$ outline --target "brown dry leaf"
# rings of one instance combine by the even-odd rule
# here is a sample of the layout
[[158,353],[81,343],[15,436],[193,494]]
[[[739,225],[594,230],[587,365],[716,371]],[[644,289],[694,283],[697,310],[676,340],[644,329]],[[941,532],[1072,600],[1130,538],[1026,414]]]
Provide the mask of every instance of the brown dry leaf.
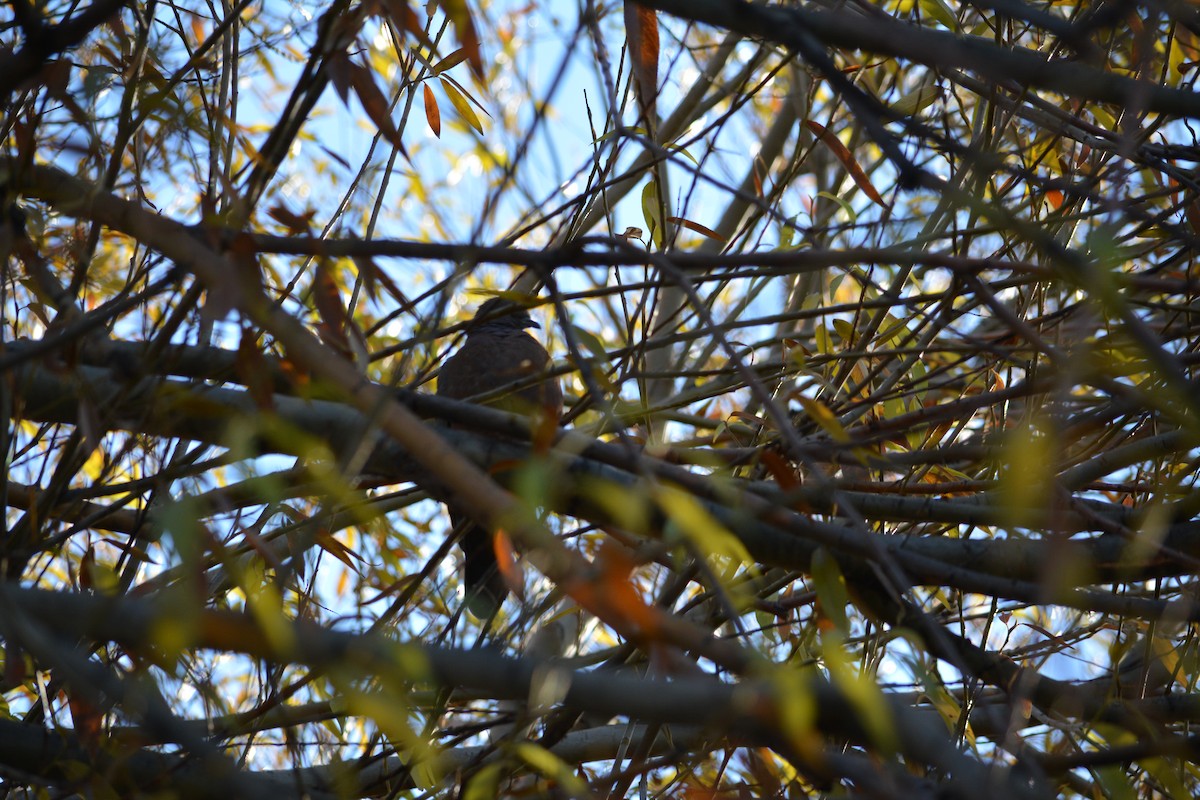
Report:
[[80,561],[78,571],[78,585],[81,589],[90,590],[94,588],[94,578],[95,558],[94,545],[89,544],[88,548]]
[[409,157],[390,115],[389,104],[385,96],[376,83],[371,70],[347,60],[350,81],[365,111],[382,135],[407,158]]
[[1185,213],[1188,224],[1194,234],[1200,235],[1200,204],[1196,201],[1191,201],[1185,208]]
[[454,26],[456,36],[464,51],[472,72],[478,80],[482,81],[484,77],[483,66],[480,47],[480,41],[467,5],[466,0],[439,0],[439,3]]
[[291,234],[295,235],[311,233],[311,223],[316,213],[315,209],[311,209],[303,214],[297,214],[288,209],[284,205],[280,204],[268,209],[268,215],[286,227]]
[[328,60],[327,65],[331,82],[344,105],[349,105],[349,93],[352,87],[351,68],[351,63],[348,56],[345,52],[338,52]]
[[401,0],[383,0],[383,7],[395,25],[400,31],[413,35],[420,43],[431,51],[436,48],[424,29],[424,25],[408,3]]
[[397,302],[401,311],[411,310],[412,302],[407,296],[391,279],[386,272],[378,267],[369,256],[351,256],[363,280],[364,288],[369,298],[374,302],[378,302],[380,289]]
[[313,285],[314,302],[321,320],[330,330],[340,338],[344,338],[346,329],[351,322],[338,287],[333,275],[330,260],[319,257],[317,264]]
[[348,548],[334,537],[327,528],[317,527],[314,540],[317,545],[344,564],[355,573],[362,575],[352,558],[362,562],[362,558]]
[[98,752],[101,744],[101,738],[104,715],[101,710],[72,689],[67,689],[66,694],[74,730],[87,751],[94,754]]
[[265,359],[258,345],[258,334],[248,329],[243,329],[234,364],[234,371],[238,378],[246,387],[256,406],[261,409],[271,409],[273,405],[273,394],[274,390],[270,371],[266,364]]
[[834,154],[847,170],[858,187],[873,201],[886,209],[886,204],[882,197],[851,153],[833,133],[820,124],[806,119],[805,124]]

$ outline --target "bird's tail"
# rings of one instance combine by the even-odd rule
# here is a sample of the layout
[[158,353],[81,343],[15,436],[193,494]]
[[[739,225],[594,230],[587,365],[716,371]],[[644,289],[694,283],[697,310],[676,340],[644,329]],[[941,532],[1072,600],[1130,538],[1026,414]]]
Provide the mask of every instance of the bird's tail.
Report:
[[463,580],[466,596],[465,600],[468,610],[477,618],[486,619],[493,615],[500,607],[508,593],[508,586],[498,567],[492,534],[463,515],[451,512],[450,516],[455,528],[464,528],[459,540],[464,556],[464,571]]

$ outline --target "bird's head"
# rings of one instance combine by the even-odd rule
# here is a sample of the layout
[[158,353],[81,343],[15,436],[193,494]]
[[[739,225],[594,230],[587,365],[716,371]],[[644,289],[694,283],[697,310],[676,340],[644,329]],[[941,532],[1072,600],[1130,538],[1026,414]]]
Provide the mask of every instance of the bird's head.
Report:
[[540,325],[530,317],[527,309],[511,301],[501,297],[493,297],[481,304],[476,311],[469,331],[477,331],[485,328],[494,330],[499,329],[522,330],[529,328],[540,329]]

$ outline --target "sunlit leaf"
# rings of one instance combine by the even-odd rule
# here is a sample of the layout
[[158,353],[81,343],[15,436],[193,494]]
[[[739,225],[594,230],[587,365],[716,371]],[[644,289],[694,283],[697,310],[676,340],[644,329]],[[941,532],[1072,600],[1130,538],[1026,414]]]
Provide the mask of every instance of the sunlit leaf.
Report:
[[643,216],[649,230],[651,239],[657,247],[661,247],[663,242],[662,206],[659,197],[657,182],[650,179],[643,187],[641,198]]
[[809,416],[838,443],[846,443],[850,441],[849,436],[839,420],[832,412],[824,402],[798,394],[797,394],[792,398],[799,402]]
[[464,121],[480,133],[484,133],[482,124],[469,103],[453,83],[443,78],[440,84],[454,107]]
[[624,2],[624,13],[629,55],[636,93],[643,118],[652,122],[656,119],[655,111],[658,89],[659,36],[657,15],[655,11],[630,0]]

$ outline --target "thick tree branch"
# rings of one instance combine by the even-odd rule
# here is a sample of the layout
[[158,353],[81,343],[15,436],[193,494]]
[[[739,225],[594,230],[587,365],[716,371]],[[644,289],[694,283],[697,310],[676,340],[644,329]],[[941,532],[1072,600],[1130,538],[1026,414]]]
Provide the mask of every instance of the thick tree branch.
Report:
[[38,73],[45,65],[48,59],[77,45],[94,29],[105,22],[127,4],[130,0],[95,0],[91,5],[56,26],[40,28],[38,35],[31,37],[22,48],[16,51],[0,54],[0,97],[6,100],[11,93]]
[[[796,701],[785,692],[804,692],[815,709],[815,727],[827,735],[862,742],[870,741],[869,727],[860,723],[859,712],[847,696],[813,672],[801,674],[785,687],[774,681],[751,680],[732,685],[709,678],[678,678],[668,681],[629,675],[574,670],[549,662],[511,658],[486,650],[457,650],[409,642],[400,643],[380,635],[357,635],[332,631],[307,622],[277,620],[265,631],[252,615],[202,609],[181,629],[163,604],[121,597],[104,597],[26,589],[0,583],[0,606],[5,614],[18,614],[61,636],[100,642],[112,641],[133,652],[152,652],[161,626],[173,626],[189,647],[239,653],[276,662],[304,664],[318,669],[336,668],[380,678],[385,686],[429,685],[449,689],[462,688],[500,699],[527,700],[535,683],[554,670],[562,673],[563,705],[589,713],[626,716],[638,721],[699,726],[741,740],[779,746],[787,740],[780,727],[779,710]],[[1051,797],[1046,787],[1011,773],[1004,777],[960,753],[939,721],[885,700],[886,708],[875,711],[889,716],[898,749],[910,757],[951,774],[947,788],[955,797]]]
[[819,10],[810,7],[770,5],[733,0],[636,0],[643,5],[686,19],[701,22],[798,49],[805,37],[815,37],[826,45],[907,59],[936,68],[950,67],[971,70],[999,84],[1045,89],[1081,99],[1100,101],[1164,114],[1200,118],[1200,94],[1127,77],[1065,59],[1051,59],[1030,50],[1000,47],[993,41],[976,36],[931,30],[914,24],[903,23],[884,15],[866,15],[849,9]]

